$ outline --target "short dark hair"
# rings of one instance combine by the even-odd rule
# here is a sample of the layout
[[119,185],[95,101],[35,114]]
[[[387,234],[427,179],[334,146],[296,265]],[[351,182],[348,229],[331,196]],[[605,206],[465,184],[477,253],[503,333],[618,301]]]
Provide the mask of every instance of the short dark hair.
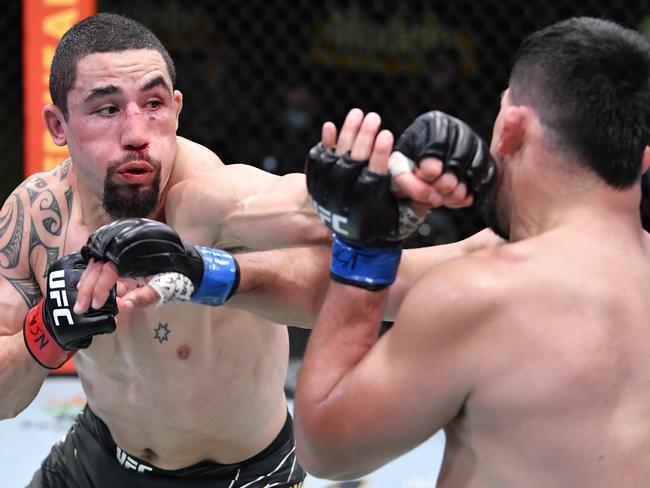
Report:
[[527,37],[517,51],[509,82],[513,104],[530,105],[537,114],[549,139],[557,149],[575,157],[613,187],[626,188],[637,182],[640,176],[644,147],[649,144],[650,102],[650,43],[639,33],[610,21],[585,17],[577,17],[554,24]]
[[77,62],[86,55],[97,53],[118,52],[133,49],[150,49],[159,52],[165,61],[173,86],[176,81],[175,67],[170,55],[161,42],[147,27],[132,19],[120,15],[108,13],[98,13],[79,22],[69,29],[62,37],[56,48],[52,62],[49,83],[50,94],[53,102],[62,112],[66,120],[68,116],[67,95],[74,85],[77,71]]

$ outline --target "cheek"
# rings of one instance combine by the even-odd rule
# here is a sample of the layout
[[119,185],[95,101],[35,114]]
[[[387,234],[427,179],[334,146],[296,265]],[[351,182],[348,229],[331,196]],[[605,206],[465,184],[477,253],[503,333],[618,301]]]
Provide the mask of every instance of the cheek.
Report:
[[75,146],[85,152],[95,152],[100,149],[101,145],[110,138],[112,130],[108,124],[102,123],[87,119],[84,119],[70,126],[70,130],[68,136],[68,140]]

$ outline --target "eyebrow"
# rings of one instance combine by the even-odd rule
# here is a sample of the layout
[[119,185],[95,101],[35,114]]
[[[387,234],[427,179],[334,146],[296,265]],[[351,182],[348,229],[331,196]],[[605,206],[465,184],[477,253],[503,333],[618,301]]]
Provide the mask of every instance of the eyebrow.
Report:
[[114,94],[121,93],[122,89],[117,86],[113,85],[104,86],[92,89],[89,95],[85,97],[82,103],[87,104],[95,99]]
[[153,79],[148,82],[142,87],[141,91],[147,91],[152,89],[158,86],[161,86],[167,90],[171,92],[171,88],[164,78],[161,76],[157,76],[157,77]]
[[[123,92],[122,88],[115,85],[107,85],[105,86],[99,87],[92,89],[89,95],[83,99],[83,103],[88,103],[98,98],[116,94],[120,94]],[[140,90],[142,92],[148,91],[156,87],[160,86],[171,92],[171,88],[162,76],[158,76],[144,84]]]

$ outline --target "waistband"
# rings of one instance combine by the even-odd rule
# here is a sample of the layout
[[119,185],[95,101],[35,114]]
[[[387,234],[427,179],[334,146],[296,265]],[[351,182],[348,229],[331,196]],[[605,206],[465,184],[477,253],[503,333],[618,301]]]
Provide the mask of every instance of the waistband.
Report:
[[292,418],[288,411],[284,425],[274,440],[264,449],[250,458],[240,462],[231,464],[223,464],[212,461],[202,461],[190,466],[175,470],[166,470],[152,466],[146,461],[125,452],[116,444],[106,424],[86,405],[84,409],[77,418],[77,423],[95,437],[110,456],[117,457],[116,461],[129,469],[139,470],[141,472],[149,471],[159,474],[172,477],[187,478],[222,476],[233,471],[249,467],[267,460],[289,443],[293,444]]

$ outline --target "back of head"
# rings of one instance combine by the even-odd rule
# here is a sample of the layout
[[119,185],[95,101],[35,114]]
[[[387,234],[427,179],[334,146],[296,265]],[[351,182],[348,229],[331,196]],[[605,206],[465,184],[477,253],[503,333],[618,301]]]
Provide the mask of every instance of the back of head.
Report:
[[64,34],[57,46],[52,62],[49,83],[50,94],[53,102],[62,112],[66,119],[68,115],[67,102],[67,95],[74,85],[75,81],[77,62],[86,55],[97,53],[117,52],[134,49],[151,49],[159,52],[165,61],[173,84],[175,84],[175,68],[171,57],[158,38],[147,28],[141,24],[124,16],[107,13],[99,13],[77,23]]
[[643,151],[650,138],[650,43],[637,32],[604,20],[581,17],[559,22],[537,32],[525,39],[517,52],[509,83],[513,104],[531,106],[543,125],[545,138],[551,149],[574,159],[587,166],[613,187],[624,188],[638,181],[641,169]]

